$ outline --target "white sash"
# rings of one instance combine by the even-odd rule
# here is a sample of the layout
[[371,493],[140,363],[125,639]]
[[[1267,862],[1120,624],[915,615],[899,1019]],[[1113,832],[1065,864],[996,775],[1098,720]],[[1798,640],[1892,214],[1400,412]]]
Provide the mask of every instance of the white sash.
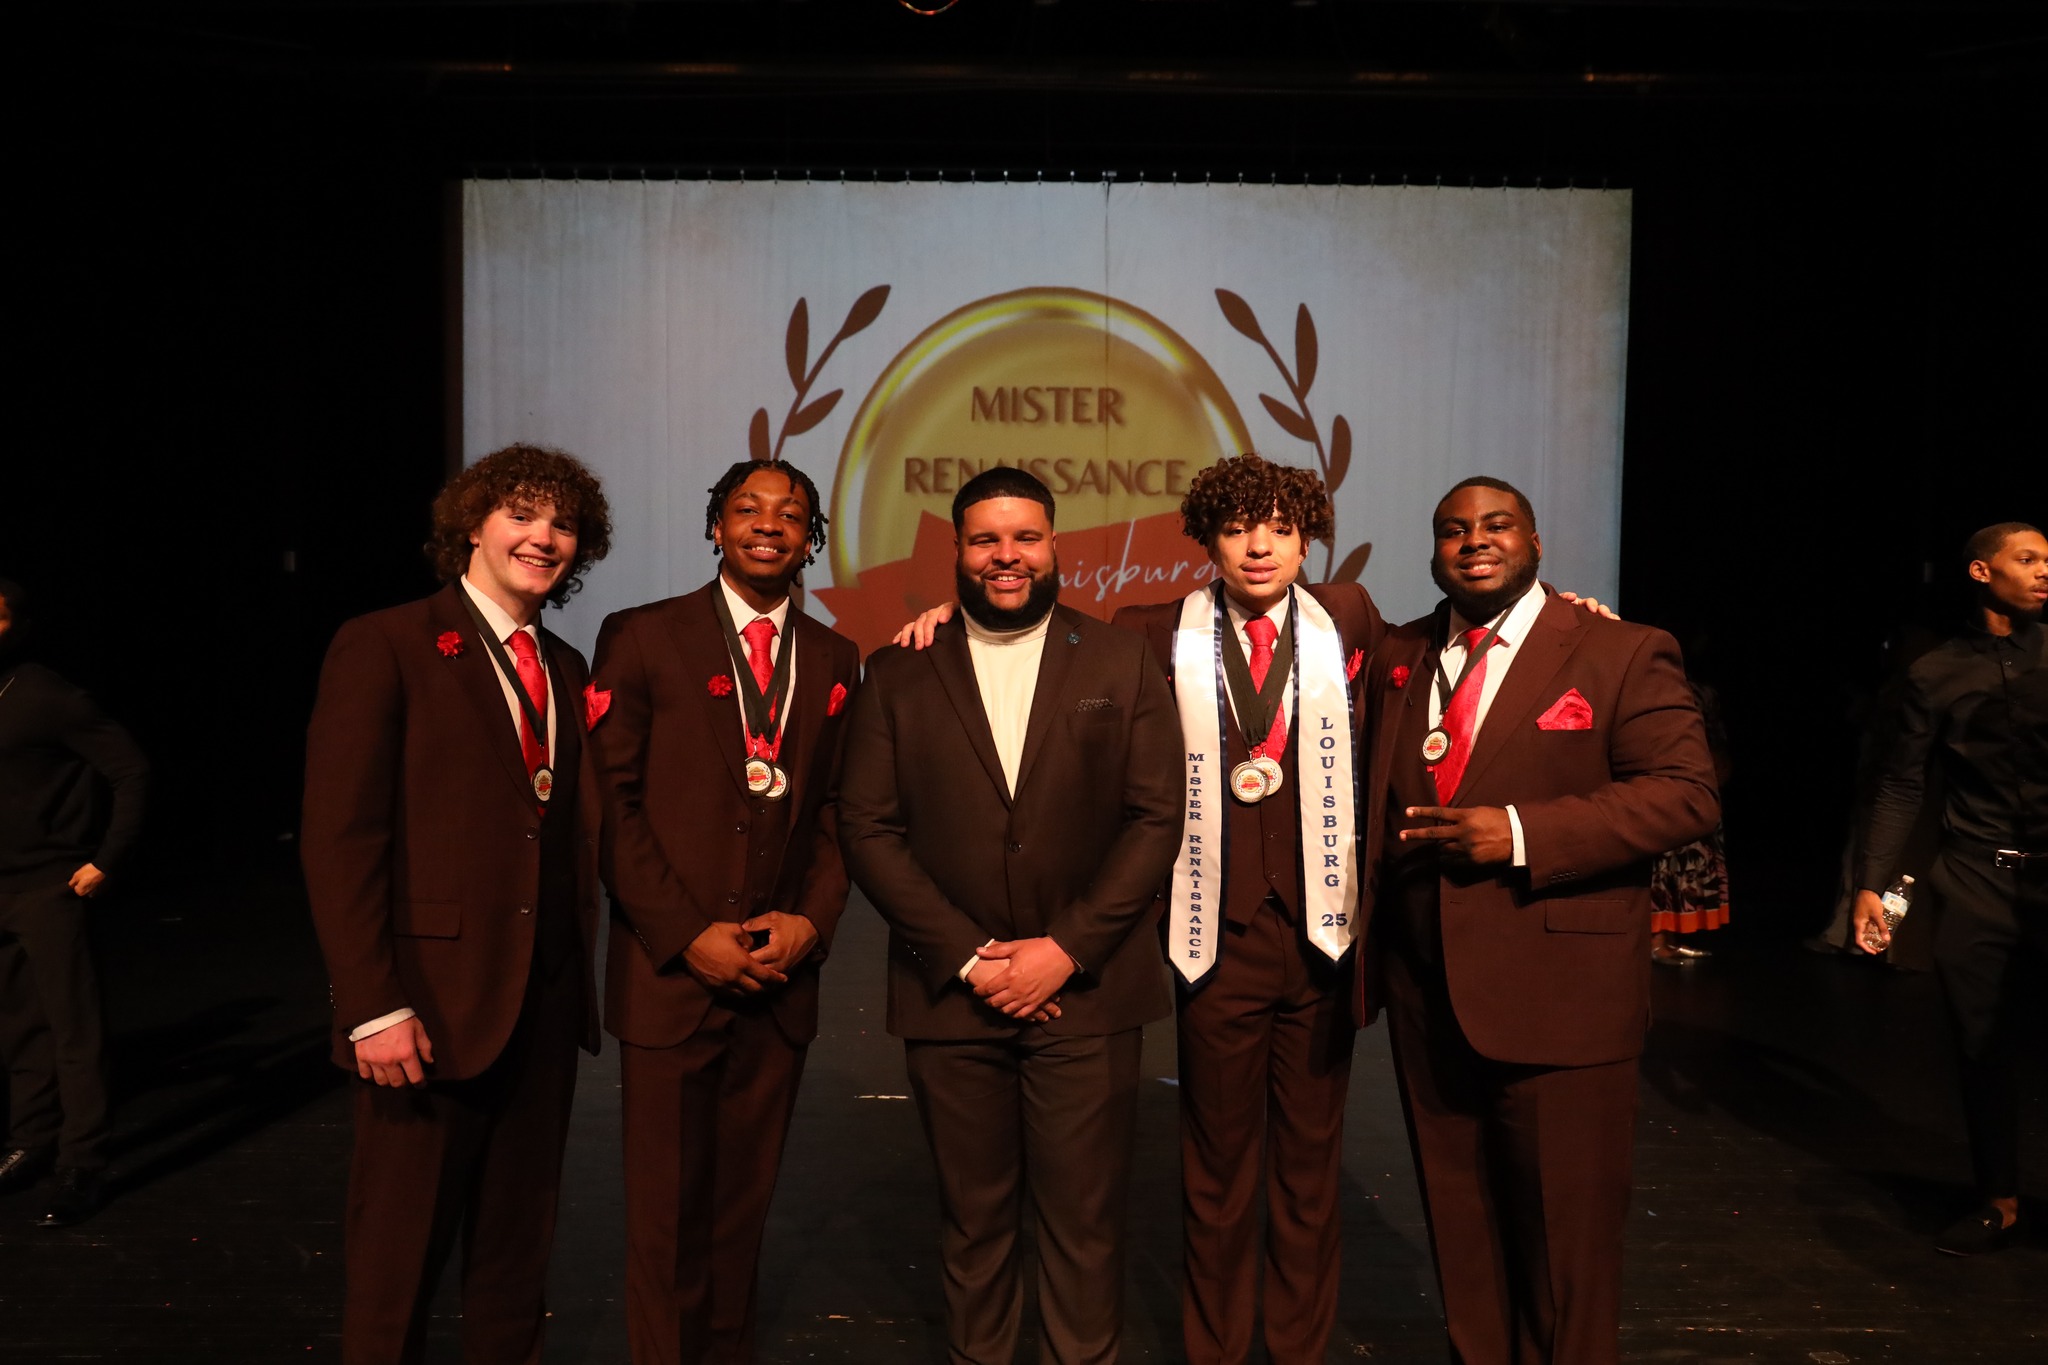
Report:
[[[1299,813],[1303,931],[1309,942],[1332,961],[1340,960],[1355,938],[1357,879],[1355,744],[1341,636],[1322,605],[1297,585],[1291,589],[1295,619],[1294,722],[1298,758],[1293,780]],[[1186,784],[1182,845],[1174,867],[1167,953],[1174,968],[1191,987],[1201,984],[1220,956],[1229,808],[1223,713],[1228,702],[1221,661],[1221,631],[1230,629],[1220,583],[1184,597],[1173,643],[1174,683],[1183,737]]]

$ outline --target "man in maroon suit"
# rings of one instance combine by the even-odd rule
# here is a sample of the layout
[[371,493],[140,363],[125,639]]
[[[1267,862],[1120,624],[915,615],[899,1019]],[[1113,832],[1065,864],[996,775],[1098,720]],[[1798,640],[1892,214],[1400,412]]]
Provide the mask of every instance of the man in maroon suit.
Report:
[[754,1358],[756,1276],[762,1237],[807,1048],[817,1032],[818,976],[848,891],[835,823],[843,711],[858,681],[858,646],[805,615],[791,598],[792,583],[824,542],[825,519],[812,480],[790,465],[747,461],[734,465],[711,491],[705,530],[721,557],[718,574],[704,589],[610,616],[600,630],[595,659],[593,746],[606,797],[603,869],[614,907],[606,980],[606,1028],[621,1041],[628,1256],[626,1292],[630,1350],[636,1365],[739,1365]]
[[[1675,643],[1664,632],[1590,615],[1546,594],[1536,579],[1541,547],[1529,501],[1507,483],[1482,477],[1457,484],[1435,509],[1432,574],[1448,601],[1390,633],[1368,668],[1369,763],[1364,782],[1365,899],[1455,1361],[1468,1365],[1599,1365],[1617,1360],[1622,1232],[1630,1185],[1637,1060],[1648,1016],[1648,870],[1655,855],[1710,832],[1719,816],[1712,762]],[[1359,1017],[1372,1014],[1361,972]]]
[[452,1243],[461,1235],[464,1356],[472,1362],[538,1362],[545,1316],[544,1289],[579,1045],[597,1050],[593,963],[599,805],[583,744],[585,661],[537,622],[545,604],[565,602],[585,568],[609,551],[609,508],[595,476],[559,451],[512,445],[463,470],[436,499],[429,553],[447,585],[431,598],[348,621],[329,648],[309,729],[302,848],[312,911],[333,987],[335,1061],[360,1076],[345,1231],[344,1362],[378,1365],[421,1358],[430,1296]]
[[[1145,634],[1176,688],[1189,786],[1180,866],[1170,895],[1166,955],[1181,986],[1177,1029],[1184,1217],[1183,1340],[1189,1365],[1234,1365],[1251,1357],[1263,1258],[1264,1340],[1272,1365],[1321,1363],[1335,1320],[1339,1275],[1342,1124],[1356,1029],[1350,1017],[1357,893],[1352,752],[1361,721],[1351,680],[1386,628],[1370,597],[1356,582],[1296,586],[1310,542],[1333,534],[1332,501],[1315,472],[1246,455],[1219,462],[1197,476],[1181,509],[1185,527],[1216,565],[1217,582],[1175,602],[1120,609],[1113,623]],[[1226,782],[1263,759],[1279,777],[1270,790]],[[1266,1214],[1263,1240],[1258,1215],[1262,1185]]]

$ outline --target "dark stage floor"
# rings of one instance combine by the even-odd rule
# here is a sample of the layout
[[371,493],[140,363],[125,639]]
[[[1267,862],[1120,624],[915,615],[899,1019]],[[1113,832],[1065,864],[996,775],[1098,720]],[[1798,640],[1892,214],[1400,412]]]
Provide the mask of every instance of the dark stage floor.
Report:
[[[1625,1357],[1633,1362],[2015,1362],[2048,1359],[2048,1239],[1968,1262],[1933,1253],[1926,1238],[1964,1199],[1965,1158],[1933,978],[1815,956],[1754,931],[1767,912],[1755,906],[1747,935],[1728,931],[1708,964],[1657,976],[1657,1022],[1643,1067],[1643,1114],[1623,1327]],[[0,1356],[11,1360],[266,1361],[334,1359],[341,1280],[339,1219],[349,1138],[341,1079],[323,1058],[325,984],[298,893],[283,869],[276,876],[167,893],[101,911],[121,1106],[116,1201],[94,1221],[70,1232],[33,1229],[35,1194],[0,1201]],[[764,1351],[771,1362],[942,1360],[934,1189],[895,1043],[880,1032],[882,931],[871,910],[850,910],[827,982],[827,1025],[813,1050],[766,1250]],[[1427,1252],[1382,1030],[1361,1039],[1347,1136],[1344,1299],[1331,1359],[1424,1363],[1443,1359]],[[621,1197],[615,1056],[584,1063],[555,1263],[549,1362],[623,1362]],[[1171,1030],[1148,1035],[1125,1350],[1131,1360],[1177,1359],[1178,1212]],[[2034,1070],[2029,1217],[2048,1222],[2043,1070]],[[446,1295],[435,1325],[436,1359],[455,1360],[455,1305]]]

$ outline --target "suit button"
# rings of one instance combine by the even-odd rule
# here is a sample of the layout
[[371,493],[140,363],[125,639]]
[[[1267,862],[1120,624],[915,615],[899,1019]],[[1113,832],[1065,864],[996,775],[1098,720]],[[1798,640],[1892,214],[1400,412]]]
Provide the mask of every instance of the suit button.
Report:
[[748,826],[747,822],[742,821],[737,823],[735,828],[737,833],[743,833],[747,832]]
[[522,915],[529,915],[531,912],[531,906],[527,904],[521,904],[518,908],[518,912]]
[[1021,842],[1011,842],[1008,846],[1008,850],[1012,853],[1020,853],[1024,850]]
[[536,839],[538,831],[534,829],[530,829],[525,833],[525,838],[530,841]]
[[727,893],[727,898],[728,903],[737,903],[741,897],[739,891],[731,891]]

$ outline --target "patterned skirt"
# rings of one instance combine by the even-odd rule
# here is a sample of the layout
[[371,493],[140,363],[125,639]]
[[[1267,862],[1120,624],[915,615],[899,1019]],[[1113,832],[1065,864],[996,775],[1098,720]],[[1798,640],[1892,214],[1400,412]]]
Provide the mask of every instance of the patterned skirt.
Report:
[[1718,929],[1727,923],[1730,916],[1727,871],[1722,831],[1718,826],[1711,835],[1659,856],[1653,868],[1651,880],[1652,932],[1689,933]]

